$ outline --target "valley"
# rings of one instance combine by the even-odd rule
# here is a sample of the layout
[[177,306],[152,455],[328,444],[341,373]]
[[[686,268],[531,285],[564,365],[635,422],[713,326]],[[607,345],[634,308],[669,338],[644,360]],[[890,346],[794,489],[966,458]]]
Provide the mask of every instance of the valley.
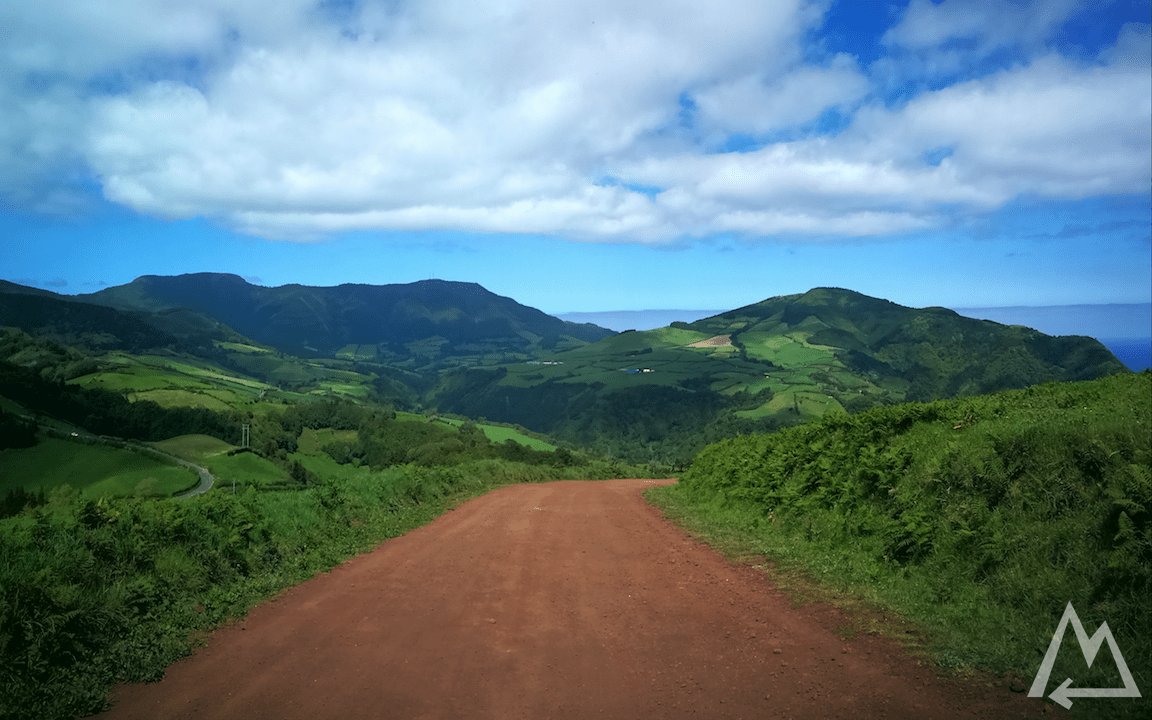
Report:
[[[1031,646],[1060,611],[1049,597],[1072,596],[1094,623],[1109,619],[1125,647],[1146,647],[1133,630],[1148,619],[1138,599],[1151,583],[1148,373],[1132,374],[1098,341],[966,318],[941,308],[914,309],[834,287],[774,298],[689,323],[622,333],[563,322],[467,283],[429,282],[387,287],[257,288],[234,276],[151,277],[86,298],[0,285],[0,621],[5,629],[3,695],[17,699],[4,717],[72,717],[104,708],[112,684],[157,679],[206,632],[276,595],[499,487],[569,480],[682,477],[646,494],[666,515],[713,543],[734,543],[781,566],[771,582],[791,587],[794,567],[820,587],[877,603],[923,633],[922,651],[944,672],[987,672],[1017,678],[1036,663]],[[1055,564],[1042,585],[1016,585],[1027,562]],[[204,468],[216,478],[209,493],[183,497],[200,480],[177,460]],[[996,644],[1003,622],[1019,627],[1016,644]],[[151,447],[165,456],[145,456],[131,447]]]

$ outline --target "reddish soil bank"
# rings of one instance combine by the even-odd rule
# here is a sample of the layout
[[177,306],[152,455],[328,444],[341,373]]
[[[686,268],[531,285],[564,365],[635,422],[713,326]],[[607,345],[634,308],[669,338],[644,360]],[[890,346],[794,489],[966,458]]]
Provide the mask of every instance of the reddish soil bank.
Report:
[[749,566],[733,566],[670,524],[640,496],[653,480],[522,484],[494,491],[253,609],[245,620],[215,632],[207,646],[170,668],[162,682],[116,688],[113,709],[101,718],[263,720],[477,718],[853,718],[1011,718],[1064,716],[1053,705],[1010,688],[943,680],[884,638],[865,636],[843,641],[832,629],[841,622],[834,607],[811,606],[794,611],[764,573]]

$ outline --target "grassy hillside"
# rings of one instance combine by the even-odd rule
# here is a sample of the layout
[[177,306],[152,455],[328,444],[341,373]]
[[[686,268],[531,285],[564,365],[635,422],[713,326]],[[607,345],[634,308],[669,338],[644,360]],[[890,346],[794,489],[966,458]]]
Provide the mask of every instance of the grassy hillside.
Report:
[[[707,447],[676,486],[653,491],[653,498],[697,519],[742,534],[748,547],[779,562],[798,564],[827,584],[895,609],[931,632],[939,664],[949,667],[978,666],[1017,673],[1031,682],[1069,600],[1090,633],[1107,621],[1141,689],[1152,681],[1152,433],[1152,374],[1145,372],[1080,383],[1052,384],[983,396],[879,408],[858,415],[832,414],[818,422],[769,435],[732,438]],[[1075,687],[1118,687],[1122,684],[1111,660],[1086,667],[1072,644],[1060,657],[1052,678],[1073,677]],[[1079,699],[1077,712],[1146,718],[1147,701]]]
[[[455,414],[515,425],[636,462],[686,463],[707,441],[803,423],[831,412],[853,412],[910,400],[923,401],[1059,381],[1088,379],[1126,370],[1101,344],[1087,337],[1050,337],[1026,328],[966,318],[941,308],[914,309],[833,287],[773,298],[709,318],[650,331],[613,334],[598,328],[567,324],[471,284],[430,281],[410,285],[260,288],[236,276],[205,273],[175,277],[151,276],[83,298],[60,299],[40,294],[0,293],[2,302],[15,303],[11,318],[36,336],[62,338],[83,351],[62,371],[64,378],[88,387],[103,387],[167,407],[197,407],[223,412],[247,402],[295,403],[319,397],[392,404],[397,409]],[[46,312],[45,303],[68,311]]]
[[191,470],[164,463],[154,458],[126,450],[48,438],[29,448],[0,450],[0,496],[18,487],[32,494],[42,490],[46,493],[65,484],[85,497],[149,495],[169,496],[198,484],[198,476]]
[[236,447],[220,439],[205,435],[194,434],[175,437],[167,440],[150,443],[152,447],[198,465],[202,465],[210,459],[235,449]]
[[691,457],[707,440],[803,423],[834,412],[854,412],[910,400],[929,400],[1022,387],[1047,382],[1089,379],[1127,370],[1107,349],[1091,338],[1047,336],[1027,328],[971,319],[941,308],[912,309],[842,289],[819,288],[800,295],[782,296],[695,322],[642,332],[629,331],[581,347],[542,353],[530,360],[481,366],[443,374],[424,402],[445,411],[515,423],[581,445],[592,446],[638,461],[655,460],[671,463]]

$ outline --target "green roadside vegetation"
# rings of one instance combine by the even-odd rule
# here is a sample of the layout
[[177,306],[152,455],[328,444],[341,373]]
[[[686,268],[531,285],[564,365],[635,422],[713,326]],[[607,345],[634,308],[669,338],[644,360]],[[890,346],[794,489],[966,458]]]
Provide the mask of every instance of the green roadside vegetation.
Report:
[[[1016,675],[1031,683],[1069,601],[1090,635],[1106,621],[1140,689],[1152,682],[1152,407],[1152,374],[1146,371],[1086,382],[1049,384],[983,396],[879,408],[856,415],[832,414],[817,422],[767,435],[731,438],[706,447],[677,485],[651,489],[648,498],[685,526],[740,553],[760,555],[784,572],[780,579],[805,597],[821,597],[882,607],[912,621],[923,633],[924,647],[943,669],[981,668]],[[1087,668],[1069,631],[1052,674],[1049,693],[1067,676],[1077,688],[1123,687],[1116,665],[1105,651]],[[1147,717],[1148,698],[1076,701],[1073,711],[1083,717]]]
[[[235,393],[226,412],[186,406],[170,407],[124,396],[141,390],[123,381],[118,393],[89,382],[69,383],[57,362],[78,363],[76,356],[35,340],[42,365],[22,368],[0,361],[0,393],[5,399],[0,417],[0,604],[0,717],[10,720],[72,718],[100,712],[114,683],[159,679],[167,665],[187,654],[207,632],[280,591],[431,520],[453,506],[496,487],[522,482],[650,476],[660,471],[553,445],[512,428],[480,425],[456,417],[433,423],[421,415],[403,419],[387,405],[327,397],[253,402],[251,393]],[[108,447],[88,433],[128,438],[209,469],[216,482],[207,494],[179,500],[160,497],[196,484],[195,473],[125,449]],[[141,384],[152,373],[207,378],[224,373],[162,358],[130,365]],[[50,438],[37,421],[84,430],[74,438]],[[241,423],[251,427],[250,448],[237,448]]]
[[188,653],[202,634],[278,592],[429,521],[455,505],[491,489],[511,483],[635,475],[644,469],[597,461],[578,466],[533,465],[494,459],[477,460],[450,467],[399,465],[379,470],[337,462],[326,454],[293,453],[293,462],[301,462],[318,481],[293,489],[268,489],[257,482],[242,483],[234,495],[222,476],[210,493],[177,502],[128,498],[91,500],[58,488],[49,495],[48,504],[0,521],[0,717],[16,720],[85,716],[103,709],[112,684],[159,679],[167,665]]

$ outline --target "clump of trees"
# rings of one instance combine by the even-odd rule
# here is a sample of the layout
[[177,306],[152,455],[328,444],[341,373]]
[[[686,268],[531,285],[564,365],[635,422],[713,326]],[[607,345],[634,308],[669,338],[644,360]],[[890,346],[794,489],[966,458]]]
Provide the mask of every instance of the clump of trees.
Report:
[[23,448],[30,447],[36,444],[36,427],[35,423],[25,420],[17,416],[6,413],[0,407],[0,450],[11,448]]
[[157,441],[184,434],[203,434],[229,441],[234,440],[240,418],[237,413],[223,413],[202,408],[165,408],[150,401],[131,402],[122,394],[101,389],[84,388],[64,383],[62,379],[52,380],[31,369],[0,360],[0,394],[36,411],[82,427],[92,433],[146,441]]

